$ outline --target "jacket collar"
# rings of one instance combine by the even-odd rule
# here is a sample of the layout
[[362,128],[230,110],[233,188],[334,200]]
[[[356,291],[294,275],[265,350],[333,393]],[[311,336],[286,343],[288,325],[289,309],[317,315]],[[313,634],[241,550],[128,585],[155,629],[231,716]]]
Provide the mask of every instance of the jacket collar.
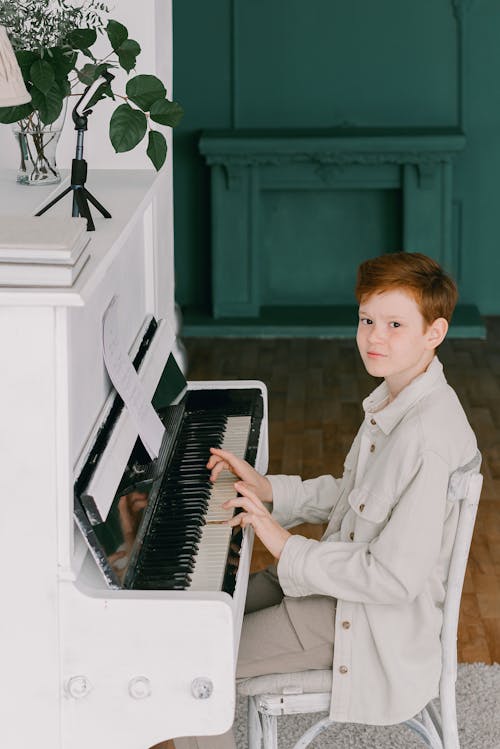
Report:
[[375,421],[382,431],[387,435],[393,430],[413,405],[437,386],[447,384],[443,371],[443,367],[437,356],[434,356],[426,371],[410,382],[397,396],[394,400],[387,405],[383,405],[389,400],[389,390],[385,381],[374,390],[368,397],[363,400],[363,408],[365,412],[365,421],[371,422]]

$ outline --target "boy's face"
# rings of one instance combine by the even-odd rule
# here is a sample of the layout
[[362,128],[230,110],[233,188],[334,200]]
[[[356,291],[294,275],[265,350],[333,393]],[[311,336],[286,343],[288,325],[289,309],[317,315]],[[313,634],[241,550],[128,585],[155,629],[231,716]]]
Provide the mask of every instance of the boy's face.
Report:
[[435,349],[443,339],[447,331],[447,323],[442,317],[427,327],[416,301],[407,291],[395,289],[373,294],[362,301],[359,308],[359,322],[356,340],[361,357],[368,372],[375,377],[384,377],[389,387],[390,392],[393,398],[417,376],[426,370],[433,357]]

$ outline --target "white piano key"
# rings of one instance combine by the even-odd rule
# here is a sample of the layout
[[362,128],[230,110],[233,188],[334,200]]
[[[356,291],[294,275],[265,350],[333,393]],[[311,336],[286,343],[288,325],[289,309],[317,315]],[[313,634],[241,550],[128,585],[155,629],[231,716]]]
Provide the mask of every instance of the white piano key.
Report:
[[[225,469],[219,476],[212,489],[206,516],[206,522],[219,521],[229,519],[233,516],[233,509],[223,510],[221,505],[228,500],[236,497],[236,491],[234,485],[236,478],[233,474]],[[221,448],[230,451],[238,457],[244,458],[251,424],[251,417],[247,416],[241,417],[228,417],[226,429]]]
[[195,567],[191,577],[190,590],[221,590],[223,581],[232,529],[226,525],[207,525],[203,527]]
[[[233,516],[233,509],[223,509],[222,504],[237,495],[234,486],[237,477],[225,469],[219,476],[212,489],[205,519],[207,523],[214,523],[203,527],[195,562],[195,566],[191,576],[190,590],[206,591],[221,590],[223,582],[232,531],[231,527],[222,523]],[[251,424],[251,417],[228,417],[225,433],[221,448],[230,451],[238,457],[244,458]]]

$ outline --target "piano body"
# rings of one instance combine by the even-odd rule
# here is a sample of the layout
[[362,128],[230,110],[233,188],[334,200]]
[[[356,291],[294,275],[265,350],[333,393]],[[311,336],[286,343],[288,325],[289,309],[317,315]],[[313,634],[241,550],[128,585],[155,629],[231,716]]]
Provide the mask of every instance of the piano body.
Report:
[[[231,725],[234,713],[234,676],[252,545],[252,532],[243,533],[237,571],[214,585],[198,572],[210,554],[198,551],[203,563],[183,577],[173,571],[171,558],[153,565],[152,577],[140,559],[157,517],[149,498],[176,498],[176,477],[165,487],[168,461],[188,455],[194,434],[204,434],[198,412],[214,407],[223,431],[230,432],[220,406],[228,400],[236,423],[254,434],[250,451],[259,471],[267,469],[266,392],[261,382],[187,383],[187,395],[171,353],[175,348],[173,261],[170,215],[164,204],[167,177],[142,170],[127,172],[95,171],[90,189],[102,198],[113,215],[112,221],[97,220],[90,246],[91,258],[71,288],[0,288],[0,332],[3,354],[0,395],[2,473],[0,551],[3,575],[0,626],[1,705],[0,742],[10,749],[44,746],[53,749],[144,749],[173,736],[220,734]],[[149,398],[156,398],[172,444],[151,464],[145,454],[128,410],[117,399],[106,372],[102,354],[102,318],[113,297],[117,304],[119,333]],[[148,558],[191,533],[223,532],[222,545],[229,543],[222,526],[194,519],[194,531],[172,530],[166,520]],[[135,522],[136,541],[127,536],[127,516],[122,524],[125,539],[106,540],[104,525],[132,497],[128,510],[140,496]],[[36,210],[42,190],[23,191],[26,215]],[[234,416],[234,403],[244,402],[245,416]],[[189,435],[177,431],[187,418]],[[257,409],[248,406],[248,396],[257,399]]]

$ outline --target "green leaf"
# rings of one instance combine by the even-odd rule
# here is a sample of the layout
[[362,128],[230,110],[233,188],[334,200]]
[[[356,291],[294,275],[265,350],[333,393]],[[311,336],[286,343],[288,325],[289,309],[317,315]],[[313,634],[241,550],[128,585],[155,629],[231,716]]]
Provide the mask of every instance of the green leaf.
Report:
[[33,86],[31,90],[32,102],[33,107],[39,110],[42,121],[46,124],[50,124],[56,120],[61,112],[64,98],[57,83],[54,83],[50,90],[45,93],[40,91],[37,87]]
[[160,133],[158,131],[150,130],[148,140],[147,154],[157,171],[162,167],[165,161],[167,153],[167,144],[164,136]]
[[30,77],[33,83],[38,89],[44,93],[48,92],[54,83],[55,79],[55,73],[51,64],[45,60],[37,60],[31,65],[30,72]]
[[92,63],[87,63],[77,72],[78,78],[80,82],[87,86],[92,84],[100,75],[99,66]]
[[99,85],[90,99],[86,105],[86,109],[90,109],[99,101],[107,97],[114,99],[115,98],[113,92],[109,83],[104,82]]
[[95,29],[87,28],[83,28],[79,29],[74,29],[67,34],[65,41],[71,48],[79,50],[84,50],[93,45],[97,38],[97,33]]
[[110,120],[109,133],[111,142],[116,152],[124,152],[133,149],[143,138],[147,129],[147,120],[145,114],[139,110],[134,109],[127,104],[121,104],[114,112]]
[[140,45],[135,40],[127,39],[123,43],[116,51],[120,65],[128,73],[135,67],[136,61],[136,57],[140,54],[141,50]]
[[162,99],[153,103],[150,110],[150,118],[154,121],[162,125],[167,125],[171,127],[175,127],[181,119],[184,113],[184,111],[180,105],[176,102],[169,101],[168,99]]
[[81,54],[96,62],[97,59],[91,51],[90,49],[83,49],[79,51],[81,52]]
[[70,72],[75,68],[76,60],[77,62],[78,53],[68,48],[67,49],[57,48],[51,48],[47,50],[47,55],[52,61],[56,79],[60,80],[67,77]]
[[127,97],[131,100],[144,111],[148,111],[153,103],[159,99],[163,99],[166,95],[166,90],[162,82],[156,76],[150,75],[138,75],[127,81],[126,90]]
[[113,20],[109,20],[106,28],[106,32],[111,45],[113,50],[117,50],[125,41],[128,37],[128,32],[127,28],[120,23]]
[[59,80],[56,80],[57,85],[58,85],[60,90],[63,97],[64,98],[70,95],[71,93],[71,85],[68,79],[67,78]]
[[27,50],[20,50],[16,52],[16,58],[22,73],[24,80],[29,80],[29,72],[32,65],[35,61],[40,59],[40,55],[33,51]]
[[22,119],[30,115],[34,108],[32,103],[25,104],[11,107],[0,107],[0,124],[10,124]]

